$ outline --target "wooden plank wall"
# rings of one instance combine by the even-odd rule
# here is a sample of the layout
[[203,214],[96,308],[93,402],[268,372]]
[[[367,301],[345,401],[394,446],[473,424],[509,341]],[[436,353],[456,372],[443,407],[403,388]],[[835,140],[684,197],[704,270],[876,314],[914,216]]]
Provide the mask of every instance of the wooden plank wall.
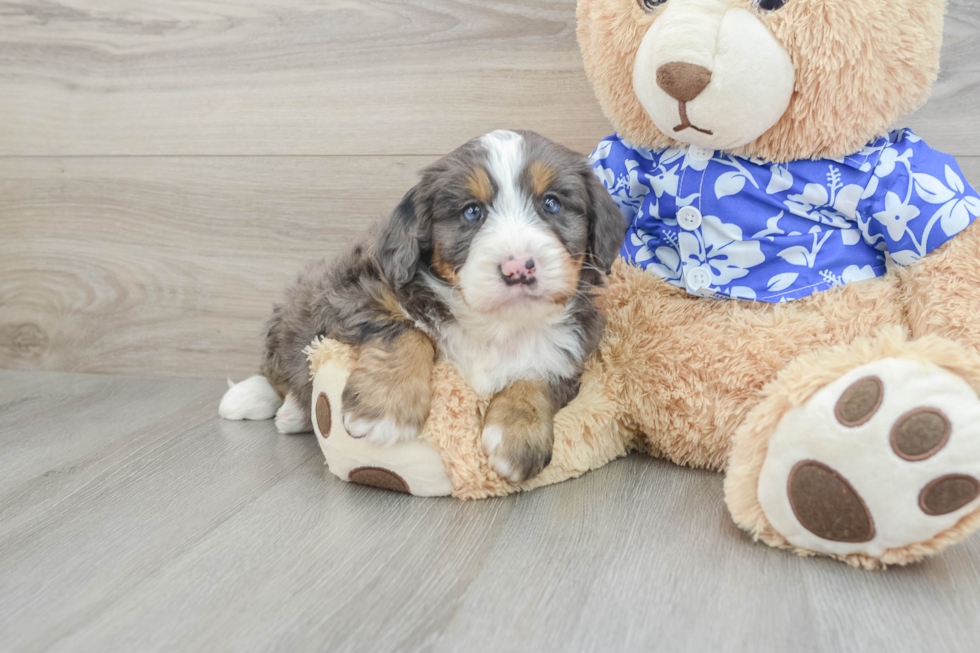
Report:
[[[135,0],[0,0],[0,368],[201,377],[250,374],[258,361],[261,325],[274,301],[306,260],[330,254],[393,206],[422,166],[465,140],[498,127],[531,128],[583,152],[611,131],[585,79],[574,35],[574,0],[263,0],[146,2]],[[975,0],[951,0],[941,78],[931,103],[909,121],[931,145],[958,155],[972,183],[980,183],[980,11]]]

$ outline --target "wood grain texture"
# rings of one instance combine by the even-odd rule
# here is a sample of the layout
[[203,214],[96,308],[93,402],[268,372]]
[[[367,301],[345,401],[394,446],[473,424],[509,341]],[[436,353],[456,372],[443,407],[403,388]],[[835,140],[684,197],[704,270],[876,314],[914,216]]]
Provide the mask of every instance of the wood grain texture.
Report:
[[[304,264],[320,256],[332,256],[390,209],[413,184],[418,170],[435,157],[71,157],[0,159],[0,293],[0,368],[195,377],[232,376],[237,379],[255,372],[260,359],[262,327],[274,303]],[[961,159],[967,179],[980,186],[980,157]]]
[[449,0],[382,1],[378,0],[238,0],[231,2],[99,3],[83,0],[0,2],[0,154],[48,155],[139,154],[441,154],[468,139],[498,127],[532,128],[583,150],[609,132],[583,73],[574,33],[574,0],[535,0],[484,2]]
[[[610,131],[585,78],[574,34],[574,0],[414,0],[394,2],[379,0],[263,0],[151,2],[73,0],[0,1],[0,155],[295,154],[353,155],[440,154],[472,137],[497,127],[531,128],[577,149],[587,150]],[[980,104],[980,8],[974,0],[951,0],[941,78],[932,102],[911,122],[933,146],[958,155],[980,155],[980,132],[975,128]]]
[[974,651],[980,638],[980,536],[922,564],[880,572],[860,572],[828,559],[804,559],[754,543],[734,526],[722,503],[722,477],[634,455],[575,481],[521,495],[479,502],[416,498],[345,484],[327,473],[313,437],[277,435],[271,423],[222,422],[214,414],[223,383],[9,371],[0,373],[0,636],[5,651],[436,651],[762,651],[837,652]]
[[395,206],[431,157],[358,157],[351,159],[306,157],[218,158],[0,158],[0,312],[0,368],[38,369],[190,376],[241,375],[254,373],[261,356],[261,331],[273,305],[304,265],[318,257],[334,255]]

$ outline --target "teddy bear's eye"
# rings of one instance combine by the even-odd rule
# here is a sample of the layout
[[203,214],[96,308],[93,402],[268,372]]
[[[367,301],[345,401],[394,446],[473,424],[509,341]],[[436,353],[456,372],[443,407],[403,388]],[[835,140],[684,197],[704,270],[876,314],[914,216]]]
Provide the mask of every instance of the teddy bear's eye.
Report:
[[667,0],[637,0],[638,4],[644,11],[648,12],[652,12],[658,7],[664,4]]
[[754,3],[755,7],[761,11],[766,12],[770,12],[775,11],[781,8],[786,4],[788,0],[755,0]]

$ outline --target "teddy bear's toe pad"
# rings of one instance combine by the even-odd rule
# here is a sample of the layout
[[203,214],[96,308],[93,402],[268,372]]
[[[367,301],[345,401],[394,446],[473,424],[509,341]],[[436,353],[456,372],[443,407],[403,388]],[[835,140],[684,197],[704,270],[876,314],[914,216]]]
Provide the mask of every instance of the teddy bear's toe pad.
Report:
[[841,424],[852,427],[862,425],[871,419],[880,407],[884,397],[884,388],[882,380],[875,376],[869,376],[856,382],[847,388],[841,396],[836,405],[835,410],[836,417]]
[[939,452],[946,444],[951,433],[952,426],[949,420],[942,411],[931,408],[919,408],[911,411],[899,419],[892,430],[891,439],[891,446],[897,456],[909,461],[917,461],[926,459]]
[[980,506],[980,398],[963,379],[937,366],[899,359],[884,359],[855,370],[817,392],[808,402],[786,414],[771,439],[759,481],[758,498],[768,520],[792,545],[822,553],[841,555],[862,553],[873,556],[929,539],[954,526],[963,517]]
[[980,496],[980,481],[970,476],[959,474],[951,474],[932,481],[921,493],[919,503],[923,512],[930,515],[944,515],[958,510]]
[[807,460],[797,464],[790,473],[787,490],[793,513],[804,527],[812,533],[824,539],[837,542],[866,542],[873,539],[875,532],[873,520],[867,506],[848,481],[833,469],[817,461]]
[[396,473],[386,469],[377,467],[360,467],[350,471],[348,475],[349,481],[354,483],[398,492],[411,493],[411,489],[404,479]]

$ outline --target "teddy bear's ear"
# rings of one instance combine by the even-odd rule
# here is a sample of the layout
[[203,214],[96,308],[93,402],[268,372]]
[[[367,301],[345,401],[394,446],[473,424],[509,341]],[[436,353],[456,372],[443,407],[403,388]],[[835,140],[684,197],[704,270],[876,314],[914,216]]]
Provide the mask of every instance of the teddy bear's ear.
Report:
[[619,253],[626,230],[625,220],[617,205],[599,179],[589,167],[582,171],[589,197],[588,219],[589,223],[589,241],[588,250],[593,264],[608,274]]

